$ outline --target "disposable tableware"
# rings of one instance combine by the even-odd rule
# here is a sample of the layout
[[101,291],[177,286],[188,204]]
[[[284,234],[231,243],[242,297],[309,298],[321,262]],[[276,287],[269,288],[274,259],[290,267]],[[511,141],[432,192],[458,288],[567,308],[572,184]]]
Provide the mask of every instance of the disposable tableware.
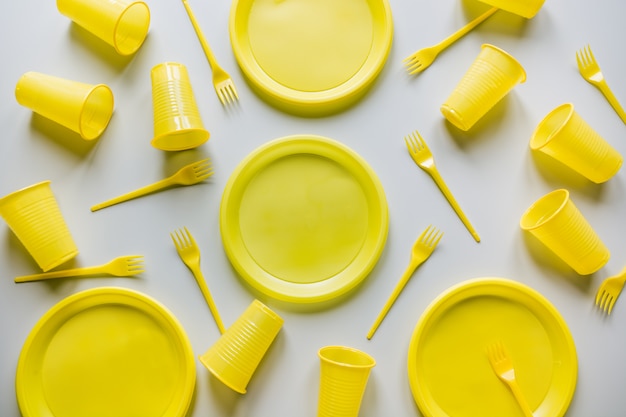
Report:
[[200,266],[200,250],[195,240],[186,227],[182,230],[178,230],[170,234],[179,255],[185,264],[192,272],[210,309],[218,328],[222,335],[225,329],[218,311],[211,294],[205,281]]
[[604,312],[609,315],[610,315],[615,304],[624,286],[626,279],[626,266],[618,275],[605,279],[599,288],[596,295],[595,304]]
[[419,73],[423,71],[431,65],[439,54],[440,53],[472,30],[500,9],[494,6],[445,39],[435,45],[421,49],[407,57],[402,61],[405,63],[406,69],[411,75]]
[[601,70],[593,54],[589,45],[588,45],[576,53],[577,63],[580,72],[584,79],[599,89],[604,95],[624,123],[626,123],[626,113],[609,87]]
[[433,156],[431,151],[419,133],[416,131],[405,138],[406,145],[412,158],[419,167],[430,175],[451,205],[476,242],[480,242],[479,236],[460,207],[436,168]]
[[122,277],[133,276],[144,272],[143,256],[137,255],[126,256],[118,257],[103,265],[62,270],[16,277],[14,281],[19,283],[67,277],[88,276],[92,275],[105,274]]
[[498,378],[508,385],[526,417],[532,417],[533,415],[532,411],[526,399],[517,382],[514,365],[502,342],[496,342],[487,348],[487,354],[491,365]]
[[188,14],[194,29],[198,37],[207,58],[212,69],[213,75],[213,82],[215,90],[222,104],[224,105],[232,103],[239,99],[234,83],[229,74],[220,67],[210,47],[203,34],[192,10],[187,1],[188,0],[182,0],[184,6]]
[[92,212],[145,195],[176,185],[182,185],[186,186],[198,184],[210,177],[213,173],[209,159],[206,159],[190,164],[182,168],[171,176],[152,184],[114,198],[90,207]]
[[418,238],[414,244],[412,250],[410,263],[385,305],[379,314],[367,335],[367,339],[371,339],[395,301],[418,266],[428,259],[443,236],[443,232],[439,231],[436,227],[429,225]]

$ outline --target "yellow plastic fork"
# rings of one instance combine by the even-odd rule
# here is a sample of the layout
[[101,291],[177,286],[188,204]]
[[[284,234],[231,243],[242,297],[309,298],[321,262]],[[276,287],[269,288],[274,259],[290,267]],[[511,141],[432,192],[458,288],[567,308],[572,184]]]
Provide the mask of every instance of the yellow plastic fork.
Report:
[[436,227],[429,225],[418,238],[414,244],[412,249],[410,262],[403,275],[397,284],[392,293],[367,334],[367,338],[371,339],[399,295],[416,269],[420,265],[428,259],[443,236],[443,232],[439,231]]
[[188,3],[187,0],[182,0],[184,6],[189,16],[191,22],[211,67],[213,76],[212,80],[216,92],[222,104],[226,105],[230,103],[234,103],[239,98],[234,83],[229,74],[220,67],[211,49],[202,32],[193,12]]
[[436,168],[432,153],[419,133],[416,131],[412,134],[404,138],[410,154],[415,163],[423,170],[427,172],[433,179],[448,201],[476,242],[480,242],[479,236],[460,207]]
[[605,279],[599,288],[596,295],[595,304],[603,311],[607,314],[610,315],[615,304],[624,286],[626,279],[626,266],[618,275]]
[[626,123],[626,113],[609,87],[593,54],[589,45],[586,46],[586,47],[576,53],[576,57],[579,70],[584,79],[596,87],[602,92],[623,122]]
[[105,274],[122,277],[133,276],[138,274],[144,272],[143,265],[143,256],[137,255],[117,257],[108,263],[103,265],[62,270],[43,273],[23,276],[18,277],[13,280],[18,283],[59,278]]
[[182,185],[187,186],[197,184],[209,178],[213,173],[209,159],[206,159],[190,164],[182,168],[171,176],[152,184],[130,192],[90,207],[92,212],[142,196],[176,185]]
[[526,417],[533,417],[533,413],[518,384],[516,379],[515,370],[512,360],[508,354],[502,342],[497,342],[487,347],[487,355],[493,370],[500,380],[507,384],[512,392],[520,407]]
[[419,73],[423,71],[431,65],[439,54],[445,49],[464,36],[500,9],[495,7],[490,9],[470,22],[466,25],[436,45],[422,49],[414,53],[403,60],[407,70],[411,75]]
[[185,229],[170,233],[173,242],[180,257],[188,268],[190,269],[208,305],[219,330],[220,334],[224,334],[225,329],[221,318],[205,280],[201,271],[200,264],[200,250],[195,240],[187,228],[183,227]]

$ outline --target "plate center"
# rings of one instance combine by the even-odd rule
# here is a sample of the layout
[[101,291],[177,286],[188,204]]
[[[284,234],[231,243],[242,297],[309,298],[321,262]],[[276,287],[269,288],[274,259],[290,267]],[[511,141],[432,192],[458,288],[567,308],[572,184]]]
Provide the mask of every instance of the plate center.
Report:
[[313,92],[329,90],[343,84],[359,71],[368,57],[373,42],[374,24],[369,2],[364,0],[256,0],[250,11],[248,25],[249,42],[256,61],[271,78],[289,88],[300,91]]
[[334,161],[316,154],[294,154],[277,159],[256,174],[249,183],[242,197],[239,214],[242,238],[251,257],[267,272],[285,281],[301,284],[319,282],[337,274],[346,268],[359,253],[366,238],[368,227],[368,206],[366,197],[360,184],[349,171]]

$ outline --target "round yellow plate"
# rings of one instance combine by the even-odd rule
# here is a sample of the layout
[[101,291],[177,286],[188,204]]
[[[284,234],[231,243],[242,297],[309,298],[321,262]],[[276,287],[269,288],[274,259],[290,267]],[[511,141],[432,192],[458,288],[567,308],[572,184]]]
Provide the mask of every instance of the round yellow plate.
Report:
[[107,417],[142,416],[182,417],[186,415],[195,388],[195,364],[192,349],[182,327],[172,314],[157,302],[137,292],[125,289],[104,287],[81,292],[66,298],[50,309],[37,323],[27,338],[20,355],[16,375],[16,390],[19,407],[24,417]]
[[411,389],[417,405],[426,417],[522,417],[523,415],[510,390],[496,375],[490,365],[486,352],[488,346],[497,341],[502,341],[514,364],[517,380],[533,412],[534,417],[559,417],[564,415],[572,399],[577,379],[577,359],[573,339],[564,321],[556,309],[539,293],[517,282],[496,278],[485,278],[467,281],[451,288],[436,299],[427,309],[420,319],[411,339],[408,356],[408,372]]
[[374,172],[360,156],[339,142],[318,136],[300,135],[274,140],[254,151],[239,164],[228,181],[222,199],[220,214],[221,233],[226,253],[234,267],[250,285],[265,294],[284,301],[302,303],[326,301],[347,292],[361,282],[376,264],[385,244],[388,228],[388,209],[383,189]]
[[352,104],[362,96],[381,71],[391,48],[393,29],[391,10],[387,0],[235,0],[231,8],[230,25],[230,38],[235,56],[242,70],[257,92],[271,104],[287,112],[305,115],[322,115],[336,112]]

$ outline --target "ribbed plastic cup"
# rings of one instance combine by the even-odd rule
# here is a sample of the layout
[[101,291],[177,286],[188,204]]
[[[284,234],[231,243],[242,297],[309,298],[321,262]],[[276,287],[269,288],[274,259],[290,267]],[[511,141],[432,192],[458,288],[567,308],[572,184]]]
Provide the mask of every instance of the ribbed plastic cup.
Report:
[[530,149],[541,152],[552,157],[595,183],[603,183],[613,177],[619,170],[623,162],[623,157],[589,125],[577,114],[572,103],[566,103],[555,108],[539,123],[530,140]]
[[158,149],[169,151],[177,151],[195,148],[208,140],[210,135],[204,127],[193,93],[187,70],[183,64],[172,62],[166,62],[156,65],[151,72],[153,106],[154,128],[154,137],[151,144]]
[[18,103],[47,118],[79,134],[84,140],[92,140],[100,136],[106,128],[112,116],[114,105],[113,93],[109,87],[103,84],[92,85],[36,72],[27,72],[20,77],[16,86],[15,95]]
[[282,327],[283,319],[258,300],[254,300],[252,304],[248,307],[235,323],[224,332],[215,344],[199,357],[202,364],[219,380],[230,388],[239,393],[244,394],[250,380],[267,351]]
[[535,16],[541,8],[545,0],[480,0],[481,2],[518,15],[529,19]]
[[320,384],[318,402],[318,417],[357,417],[370,372],[376,363],[372,357],[365,353],[353,348],[341,346],[327,346],[320,349],[318,353],[320,360]]
[[520,222],[520,227],[533,235],[555,254],[579,274],[586,275],[594,273],[606,264],[610,257],[609,251],[600,239],[594,230],[571,200],[568,190],[558,189],[545,195],[535,202],[523,215]]
[[483,44],[479,54],[454,90],[444,103],[440,109],[445,118],[455,126],[464,131],[468,130],[519,83],[523,83],[526,79],[526,74],[524,69],[516,59],[501,49],[489,44]]
[[78,251],[55,198],[50,187],[50,181],[43,181],[7,195],[0,199],[0,214],[43,271],[47,271],[75,257]]
[[147,35],[150,24],[150,10],[146,3],[139,1],[115,0],[57,0],[57,8],[59,12],[108,44],[115,48],[118,54],[125,56],[135,53],[142,45]]

